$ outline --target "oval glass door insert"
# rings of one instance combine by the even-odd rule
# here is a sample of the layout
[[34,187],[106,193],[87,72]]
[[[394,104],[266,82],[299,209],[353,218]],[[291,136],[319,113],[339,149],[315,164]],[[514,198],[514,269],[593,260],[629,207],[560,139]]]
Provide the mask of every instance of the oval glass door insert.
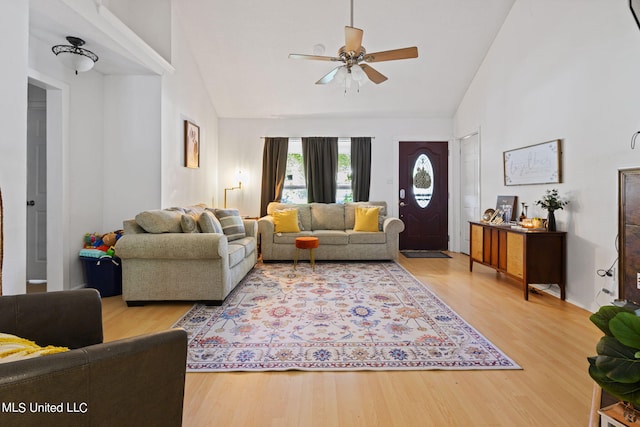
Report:
[[425,153],[419,155],[415,162],[413,169],[413,193],[416,203],[422,208],[426,208],[430,203],[433,191],[433,170],[432,163]]

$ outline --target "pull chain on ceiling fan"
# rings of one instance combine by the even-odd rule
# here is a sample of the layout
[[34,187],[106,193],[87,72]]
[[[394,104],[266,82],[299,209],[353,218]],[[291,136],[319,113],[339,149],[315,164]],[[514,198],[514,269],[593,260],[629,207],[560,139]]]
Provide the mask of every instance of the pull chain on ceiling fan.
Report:
[[349,76],[354,80],[359,83],[363,81],[367,78],[378,85],[388,78],[367,64],[370,63],[415,58],[419,57],[417,47],[411,47],[371,53],[367,53],[363,45],[362,47],[363,30],[353,26],[353,0],[351,0],[351,17],[350,26],[345,26],[345,45],[340,48],[336,57],[318,55],[290,54],[289,58],[294,59],[319,60],[337,62],[342,62],[342,64],[332,70],[315,83],[318,84],[327,84],[337,79],[343,80]]

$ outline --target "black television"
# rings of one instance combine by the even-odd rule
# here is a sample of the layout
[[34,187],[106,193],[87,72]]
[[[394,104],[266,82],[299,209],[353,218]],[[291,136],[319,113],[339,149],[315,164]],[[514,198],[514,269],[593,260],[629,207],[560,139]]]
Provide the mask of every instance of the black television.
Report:
[[640,21],[639,17],[640,13],[640,0],[629,0],[629,6],[630,8],[637,25],[640,29]]

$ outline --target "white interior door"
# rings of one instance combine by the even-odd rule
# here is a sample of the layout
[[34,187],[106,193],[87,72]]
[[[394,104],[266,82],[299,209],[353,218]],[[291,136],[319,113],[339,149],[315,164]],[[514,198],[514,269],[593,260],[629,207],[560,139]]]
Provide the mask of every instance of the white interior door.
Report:
[[46,149],[46,91],[29,84],[29,93],[27,139],[27,192],[26,196],[27,210],[27,282],[35,282],[46,281],[47,273],[47,204],[46,200],[47,184],[46,164],[47,160]]
[[462,253],[469,254],[470,242],[470,238],[469,234],[470,230],[468,222],[480,220],[480,153],[479,134],[476,133],[463,137],[460,142],[460,155],[461,209],[460,215],[461,221],[461,241],[460,250]]

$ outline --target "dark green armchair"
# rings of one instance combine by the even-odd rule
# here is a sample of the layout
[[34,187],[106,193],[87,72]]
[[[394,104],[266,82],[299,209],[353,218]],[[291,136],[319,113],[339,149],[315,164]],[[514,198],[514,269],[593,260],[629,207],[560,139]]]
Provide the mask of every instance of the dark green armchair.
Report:
[[177,329],[103,343],[102,308],[99,293],[93,289],[76,290],[0,297],[0,332],[16,335],[34,341],[41,346],[52,345],[69,347],[71,351],[0,364],[0,426],[180,426],[182,421],[187,343],[187,336],[185,330]]

